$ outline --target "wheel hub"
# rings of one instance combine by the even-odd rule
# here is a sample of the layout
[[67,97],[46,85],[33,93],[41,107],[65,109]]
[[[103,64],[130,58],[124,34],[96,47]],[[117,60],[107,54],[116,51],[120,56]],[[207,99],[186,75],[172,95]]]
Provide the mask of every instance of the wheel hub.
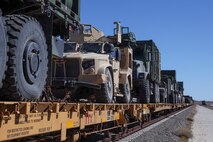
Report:
[[40,63],[41,62],[40,58],[39,45],[37,43],[30,41],[32,42],[29,42],[25,48],[23,59],[23,69],[25,78],[28,83],[33,84],[34,84],[35,81],[37,77]]

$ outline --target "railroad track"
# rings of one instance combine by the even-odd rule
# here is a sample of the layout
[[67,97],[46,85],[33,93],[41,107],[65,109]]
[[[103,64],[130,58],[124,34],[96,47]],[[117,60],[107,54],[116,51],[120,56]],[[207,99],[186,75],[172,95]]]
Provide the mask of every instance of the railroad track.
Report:
[[160,121],[178,113],[179,112],[187,108],[185,108],[171,112],[168,113],[168,112],[163,115],[158,116],[154,116],[148,121],[141,124],[138,122],[133,122],[126,127],[126,129],[120,130],[122,131],[115,133],[117,132],[108,132],[97,134],[90,136],[89,137],[84,139],[84,138],[80,141],[83,142],[93,141],[96,142],[112,142],[120,140],[132,134],[137,132],[138,131],[150,126]]
[[211,109],[213,109],[213,106],[207,105],[201,105],[201,106]]

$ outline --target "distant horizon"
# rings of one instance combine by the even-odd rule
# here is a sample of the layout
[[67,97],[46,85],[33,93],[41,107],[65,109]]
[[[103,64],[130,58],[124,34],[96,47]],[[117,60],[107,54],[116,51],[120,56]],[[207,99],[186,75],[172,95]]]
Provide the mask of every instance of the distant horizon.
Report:
[[184,81],[184,95],[192,96],[194,100],[213,100],[213,97],[211,89],[213,86],[213,55],[212,57],[213,49],[213,39],[212,41],[213,33],[213,0],[207,0],[202,1],[196,0],[183,0],[173,1],[167,0],[161,1],[151,0],[147,1],[143,0],[134,0],[130,2],[126,2],[122,0],[110,0],[106,1],[90,0],[81,0],[81,23],[94,25],[98,29],[104,32],[105,35],[112,35],[114,26],[113,21],[121,21],[122,26],[128,26],[132,32],[134,32],[137,40],[153,40],[159,49],[161,54],[161,70],[169,70],[173,69],[176,70],[177,76],[177,81]]
[[213,103],[213,101],[205,100],[193,100],[196,102],[200,102],[204,101],[208,103]]

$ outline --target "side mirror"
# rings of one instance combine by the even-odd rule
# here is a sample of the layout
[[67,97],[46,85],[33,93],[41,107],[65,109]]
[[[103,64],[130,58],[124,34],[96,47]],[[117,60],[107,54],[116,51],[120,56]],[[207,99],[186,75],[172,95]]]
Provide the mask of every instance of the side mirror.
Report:
[[121,61],[121,52],[119,48],[115,48],[115,60],[120,61]]

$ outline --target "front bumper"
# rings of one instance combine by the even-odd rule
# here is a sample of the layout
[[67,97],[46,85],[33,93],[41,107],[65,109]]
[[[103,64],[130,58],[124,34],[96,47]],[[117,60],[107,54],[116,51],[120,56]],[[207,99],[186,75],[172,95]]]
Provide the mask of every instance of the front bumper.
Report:
[[83,75],[81,76],[77,79],[60,78],[58,78],[53,81],[53,85],[51,86],[60,87],[73,88],[78,86],[82,86],[86,87],[100,90],[101,88],[101,84],[105,84],[107,82],[106,75],[104,74],[100,74],[102,75]]

